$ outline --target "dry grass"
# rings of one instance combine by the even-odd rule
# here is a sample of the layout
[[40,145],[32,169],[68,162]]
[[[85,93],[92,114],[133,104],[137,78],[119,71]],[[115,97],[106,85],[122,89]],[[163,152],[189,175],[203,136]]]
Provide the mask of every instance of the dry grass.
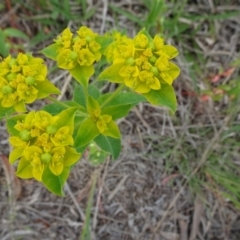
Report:
[[[235,168],[239,168],[239,150],[233,146],[230,140],[239,141],[239,134],[231,128],[240,124],[240,118],[235,112],[239,109],[229,108],[230,100],[225,96],[221,101],[215,102],[210,99],[204,102],[200,90],[209,90],[234,78],[240,73],[236,70],[232,75],[223,77],[216,83],[210,83],[211,78],[231,67],[231,63],[239,57],[240,45],[240,15],[236,15],[208,20],[208,16],[217,15],[223,16],[226,11],[240,10],[240,1],[225,1],[199,0],[186,3],[178,21],[188,24],[187,30],[168,38],[167,42],[178,47],[180,54],[176,61],[183,71],[175,84],[179,106],[175,116],[170,116],[165,109],[147,104],[141,104],[132,111],[127,118],[119,121],[122,134],[122,154],[116,162],[107,161],[99,167],[93,167],[88,161],[88,152],[73,170],[65,188],[66,197],[60,198],[51,194],[40,184],[32,180],[20,180],[15,177],[13,167],[8,164],[7,159],[9,148],[3,122],[0,128],[0,240],[17,239],[72,240],[79,239],[84,224],[86,207],[94,175],[98,177],[91,214],[91,239],[122,240],[196,240],[240,240],[240,213],[228,198],[221,195],[222,187],[217,184],[207,170],[209,165],[220,164],[227,159]],[[110,2],[140,18],[147,12],[141,1],[133,0],[115,1],[88,1],[88,9],[98,6],[95,13],[91,18],[81,21],[100,33],[115,27],[126,30],[129,35],[134,35],[138,29],[137,25],[126,17],[113,12],[109,6]],[[32,36],[40,31],[50,32],[54,30],[52,25],[42,29],[43,24],[38,24],[32,20],[33,16],[28,20],[26,11],[18,3],[7,12],[3,12],[0,22],[3,27],[8,27],[13,21],[23,31]],[[54,71],[50,76],[53,82],[63,90],[61,98],[65,99],[72,95],[73,88],[66,73],[62,71]],[[47,39],[34,46],[25,46],[35,53],[49,43]],[[71,2],[72,12],[82,14],[82,10],[76,2]],[[188,12],[205,17],[196,20],[186,19]],[[174,5],[169,3],[166,16],[172,18]],[[68,25],[75,29],[79,26],[79,21],[69,21]],[[38,103],[31,108],[39,109],[44,103]],[[166,29],[166,36],[172,36],[172,31]],[[49,61],[48,66],[52,67],[53,63]]]

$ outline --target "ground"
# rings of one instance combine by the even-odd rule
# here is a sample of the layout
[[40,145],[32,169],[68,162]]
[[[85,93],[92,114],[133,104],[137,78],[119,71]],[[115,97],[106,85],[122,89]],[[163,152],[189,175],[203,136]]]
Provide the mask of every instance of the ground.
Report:
[[[15,167],[8,164],[8,156],[10,149],[4,120],[0,124],[0,240],[17,239],[42,239],[47,240],[58,239],[71,240],[80,239],[86,217],[87,205],[94,179],[97,180],[91,209],[90,236],[84,239],[125,240],[236,240],[240,239],[240,214],[239,171],[240,121],[238,96],[240,87],[234,96],[228,93],[228,89],[235,89],[239,81],[240,25],[240,1],[195,0],[185,1],[163,1],[156,19],[152,21],[149,12],[153,14],[152,1],[123,0],[95,1],[63,1],[64,7],[58,5],[58,1],[48,0],[38,2],[6,0],[6,6],[2,3],[0,23],[2,30],[13,26],[29,36],[29,40],[9,37],[7,41],[11,44],[11,54],[16,54],[20,48],[40,56],[38,51],[49,44],[67,25],[73,29],[78,29],[80,24],[89,26],[99,33],[115,28],[125,31],[131,37],[143,26],[148,26],[151,34],[162,32],[168,43],[177,47],[180,53],[175,62],[181,69],[181,74],[174,84],[179,108],[175,114],[171,114],[166,108],[154,107],[147,103],[142,103],[133,109],[127,117],[118,121],[122,136],[122,149],[120,157],[114,162],[109,157],[102,165],[94,166],[89,160],[88,150],[73,170],[64,189],[65,197],[59,197],[52,194],[39,183],[34,180],[21,180],[15,176]],[[53,70],[53,62],[45,60],[51,70],[48,78],[62,90],[61,99],[72,98],[73,86],[63,70]],[[42,101],[32,105],[30,109],[40,109],[46,102]],[[109,89],[114,88],[112,84]]]

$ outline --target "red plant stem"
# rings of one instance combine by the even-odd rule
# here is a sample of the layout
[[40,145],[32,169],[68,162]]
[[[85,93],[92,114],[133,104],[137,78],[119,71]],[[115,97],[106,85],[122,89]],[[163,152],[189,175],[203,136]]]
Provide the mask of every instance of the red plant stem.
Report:
[[7,9],[8,9],[10,17],[10,23],[11,27],[16,28],[17,28],[14,18],[14,15],[12,14],[15,14],[10,11],[12,8],[10,0],[5,0]]

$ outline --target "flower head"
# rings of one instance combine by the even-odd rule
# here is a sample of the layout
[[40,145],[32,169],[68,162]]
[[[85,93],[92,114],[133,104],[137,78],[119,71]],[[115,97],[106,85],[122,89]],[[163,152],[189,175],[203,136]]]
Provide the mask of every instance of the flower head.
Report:
[[69,28],[65,29],[60,36],[58,36],[54,43],[57,45],[57,55],[56,60],[59,68],[70,70],[74,68],[79,64],[81,66],[90,66],[96,61],[100,60],[101,55],[99,51],[101,46],[96,40],[98,34],[93,32],[92,30],[84,26],[76,32],[77,34],[75,37]]
[[152,39],[146,31],[142,30],[132,39],[122,40],[119,36],[106,51],[107,52],[113,49],[117,49],[117,54],[111,55],[112,65],[100,74],[99,79],[107,79],[112,82],[123,83],[130,88],[139,93],[145,94],[151,91],[158,90],[161,88],[161,84],[165,83],[171,85],[180,72],[179,68],[169,60],[178,55],[177,49],[171,46],[164,44],[164,40],[158,35]]
[[[45,97],[51,93],[59,93],[59,90],[57,89],[46,79],[47,75],[47,68],[44,64],[43,60],[39,58],[35,58],[28,54],[19,53],[17,57],[13,58],[9,56],[0,63],[0,103],[2,107],[7,108],[13,107],[17,112],[22,112],[26,111],[25,104],[33,103],[37,99]],[[43,86],[46,86],[48,90],[43,90]]]
[[[16,121],[11,131],[12,135],[9,140],[13,148],[9,158],[10,162],[13,163],[20,158],[17,173],[19,177],[26,178],[30,178],[32,177],[39,181],[42,181],[42,176],[46,168],[49,168],[52,173],[57,176],[61,174],[64,170],[75,163],[79,159],[80,155],[72,148],[73,142],[72,134],[73,130],[73,119],[76,109],[72,109],[70,108],[55,116],[53,116],[46,111],[31,112],[27,114],[14,117],[12,121]],[[63,119],[63,116],[68,116],[69,119]]]

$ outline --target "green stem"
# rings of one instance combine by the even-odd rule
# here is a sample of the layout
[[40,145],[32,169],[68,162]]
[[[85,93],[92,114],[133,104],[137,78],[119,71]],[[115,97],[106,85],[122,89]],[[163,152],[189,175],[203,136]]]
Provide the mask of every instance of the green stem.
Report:
[[101,108],[102,108],[116,96],[125,86],[126,85],[119,85],[119,86],[113,94],[111,94],[109,98],[108,98],[101,104]]
[[[46,98],[53,102],[64,107],[65,108],[67,108],[72,107],[68,105],[50,96],[49,96]],[[87,114],[83,112],[79,109],[80,110],[77,110],[79,116],[88,117],[88,114]]]
[[92,181],[92,185],[91,187],[89,196],[87,204],[86,213],[86,217],[82,232],[80,239],[81,240],[91,239],[90,238],[90,232],[91,232],[90,228],[90,224],[91,210],[93,203],[94,192],[96,187],[97,180],[97,176],[93,176]]
[[53,102],[64,107],[68,108],[70,107],[66,104],[50,96],[49,96],[46,98]]

